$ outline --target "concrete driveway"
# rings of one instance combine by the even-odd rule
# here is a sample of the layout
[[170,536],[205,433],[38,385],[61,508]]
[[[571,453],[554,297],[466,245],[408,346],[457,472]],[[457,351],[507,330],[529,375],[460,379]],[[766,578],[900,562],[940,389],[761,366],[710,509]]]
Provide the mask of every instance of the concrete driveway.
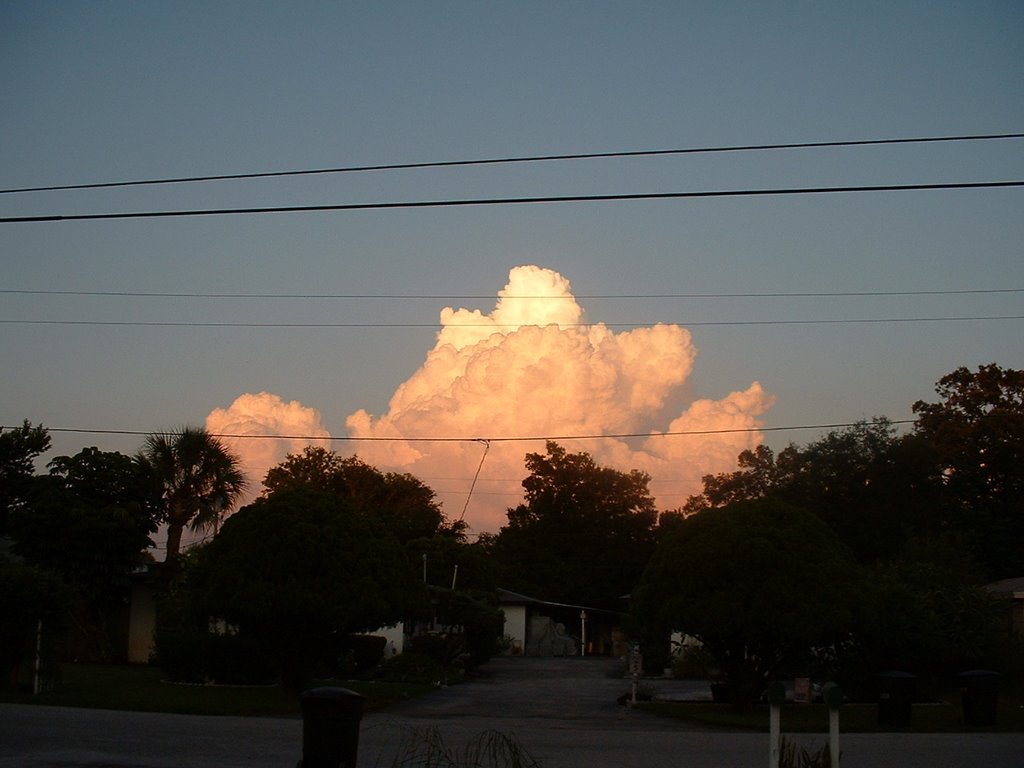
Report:
[[[735,768],[767,765],[766,735],[695,729],[616,705],[615,699],[630,688],[627,680],[609,676],[611,662],[601,659],[502,659],[487,664],[487,675],[471,683],[445,688],[383,713],[363,718],[359,749],[359,768],[388,767],[401,742],[415,729],[435,728],[446,742],[456,747],[488,729],[513,734],[533,757],[549,768],[576,766],[666,768]],[[0,704],[0,768],[137,768],[277,766],[292,768],[302,756],[302,722],[297,719],[209,717],[119,712]],[[843,768],[880,768],[914,766],[941,768],[1016,768],[1024,763],[1024,734],[854,734],[842,736]],[[824,736],[801,736],[800,742],[817,747],[824,742]],[[654,686],[665,692],[677,684],[661,681]]]

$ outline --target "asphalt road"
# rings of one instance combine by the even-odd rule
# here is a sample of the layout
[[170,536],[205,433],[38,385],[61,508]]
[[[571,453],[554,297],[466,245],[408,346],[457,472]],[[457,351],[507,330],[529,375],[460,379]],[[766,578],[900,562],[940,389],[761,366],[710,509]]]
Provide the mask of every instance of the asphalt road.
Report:
[[[369,715],[362,720],[358,768],[388,768],[410,734],[433,728],[454,750],[489,729],[512,735],[546,768],[578,766],[665,768],[735,768],[767,765],[767,736],[687,727],[617,705],[615,699],[630,688],[627,680],[609,676],[609,661],[593,659],[496,659],[487,665],[487,675],[472,683],[442,689],[381,714]],[[0,704],[0,768],[147,768],[277,766],[292,768],[302,756],[302,721],[293,719],[184,716]],[[880,768],[912,766],[935,768],[1018,768],[1024,764],[1024,734],[851,734],[842,736],[843,768]],[[684,691],[668,681],[655,685],[655,693],[704,693],[699,689]],[[801,735],[797,741],[815,748],[825,741],[825,735]]]

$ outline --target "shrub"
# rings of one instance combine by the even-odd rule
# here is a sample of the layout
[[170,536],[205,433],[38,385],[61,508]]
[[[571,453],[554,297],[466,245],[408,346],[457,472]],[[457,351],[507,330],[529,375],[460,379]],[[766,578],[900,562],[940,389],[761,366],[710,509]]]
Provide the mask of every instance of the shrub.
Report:
[[685,645],[679,653],[673,657],[671,666],[672,670],[672,676],[677,679],[709,679],[717,676],[718,669],[712,654],[702,645]]
[[[168,680],[186,683],[201,683],[207,680],[206,670],[207,650],[209,635],[205,621],[199,619],[191,608],[188,594],[183,581],[166,580],[156,593],[156,618],[154,630],[154,643],[151,662],[158,666]],[[187,556],[183,560],[183,567],[192,560]]]
[[380,668],[380,676],[386,680],[398,682],[412,682],[436,685],[447,679],[448,673],[446,667],[431,657],[415,651],[408,651],[386,661]]
[[430,658],[443,667],[448,667],[458,659],[465,651],[464,636],[460,633],[444,633],[437,632],[414,636],[410,644],[413,652]]
[[398,753],[391,764],[393,768],[421,767],[428,768],[539,768],[540,763],[530,755],[514,736],[497,731],[485,731],[465,744],[461,750],[453,749],[446,744],[436,728],[410,730],[401,744]]
[[208,637],[206,645],[206,671],[208,678],[219,684],[266,684],[274,681],[275,675],[272,662],[255,639],[241,634],[213,634]]
[[346,661],[345,667],[347,673],[361,676],[368,675],[378,668],[382,662],[387,641],[385,637],[372,635],[354,634],[347,637],[345,653]]
[[69,590],[59,576],[49,571],[26,564],[0,559],[0,689],[9,683],[16,684],[19,679],[19,669],[35,656],[38,630],[42,622],[42,670],[44,678],[53,680],[61,650],[61,640],[68,627]]
[[796,744],[783,737],[780,743],[779,768],[830,768],[832,764],[830,748],[828,743],[816,751],[810,751],[805,748],[797,748]]

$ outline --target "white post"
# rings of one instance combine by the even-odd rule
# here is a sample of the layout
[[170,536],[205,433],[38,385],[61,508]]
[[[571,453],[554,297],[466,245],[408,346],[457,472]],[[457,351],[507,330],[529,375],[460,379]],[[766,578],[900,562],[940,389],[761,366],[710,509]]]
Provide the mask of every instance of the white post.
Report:
[[839,710],[836,708],[829,708],[829,729],[830,733],[829,740],[830,756],[831,768],[839,768]]
[[833,683],[827,683],[823,691],[823,697],[829,710],[829,747],[831,768],[838,768],[840,759],[839,736],[839,709],[843,700],[843,693],[841,688]]
[[38,695],[41,688],[41,677],[40,673],[41,667],[41,652],[42,630],[42,620],[40,619],[37,624],[37,636],[33,683],[33,695]]
[[586,656],[586,625],[587,615],[585,611],[581,610],[580,614],[581,624],[581,643],[580,656]]
[[640,647],[636,644],[632,644],[629,653],[629,664],[632,681],[631,692],[631,705],[635,705],[637,701],[639,676],[642,671],[642,657],[640,653]]
[[769,730],[770,734],[769,749],[769,768],[779,768],[781,743],[780,713],[781,707],[785,700],[785,685],[780,681],[774,681],[769,685],[768,696],[770,707],[770,717]]
[[770,741],[769,768],[779,768],[780,756],[780,707],[773,703],[770,707]]

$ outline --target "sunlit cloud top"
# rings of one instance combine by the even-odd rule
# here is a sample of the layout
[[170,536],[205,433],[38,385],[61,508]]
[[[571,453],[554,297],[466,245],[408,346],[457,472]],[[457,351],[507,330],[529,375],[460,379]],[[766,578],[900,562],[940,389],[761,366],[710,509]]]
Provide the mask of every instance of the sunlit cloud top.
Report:
[[[679,402],[698,353],[688,330],[675,325],[663,324],[615,333],[599,322],[582,327],[584,312],[572,296],[570,282],[557,272],[535,266],[514,267],[492,311],[445,308],[440,312],[441,329],[421,368],[397,388],[386,413],[376,418],[362,409],[347,418],[349,434],[359,437],[444,437],[486,438],[642,434],[699,429],[753,429],[774,400],[756,382],[719,400],[696,400],[679,412],[667,413],[670,403]],[[649,472],[662,509],[680,505],[687,494],[699,491],[701,475],[734,468],[737,453],[760,442],[759,432],[687,437],[650,437],[639,447],[632,447],[636,441],[614,438],[566,443],[571,450],[587,450],[599,461],[626,470],[635,468]],[[459,514],[482,451],[479,445],[399,442],[361,444],[360,453],[366,460],[416,474],[442,492],[448,514]],[[543,443],[493,443],[481,472],[481,486],[466,511],[466,520],[481,530],[495,530],[504,520],[504,509],[517,503],[525,451],[543,451]]]
[[206,428],[212,435],[245,436],[241,438],[225,437],[221,439],[240,459],[249,483],[245,500],[250,500],[260,492],[266,472],[284,460],[288,454],[301,452],[306,445],[315,444],[331,447],[326,440],[311,440],[305,438],[329,438],[330,434],[322,425],[319,412],[296,401],[285,402],[281,397],[265,392],[240,395],[227,409],[217,408],[206,417]]
[[[566,278],[552,270],[530,265],[514,267],[492,310],[443,307],[436,342],[417,371],[395,389],[386,413],[376,416],[361,409],[346,417],[349,438],[376,438],[348,443],[342,453],[354,453],[385,471],[411,472],[436,490],[449,518],[464,518],[474,531],[496,531],[505,521],[505,511],[521,501],[525,452],[543,452],[545,438],[557,438],[571,451],[588,451],[598,462],[624,471],[639,469],[652,475],[651,489],[661,510],[680,507],[688,495],[700,491],[702,475],[734,469],[738,452],[761,443],[760,418],[775,401],[757,382],[715,398],[694,399],[686,386],[698,355],[690,333],[679,325],[659,324],[616,333],[600,322],[587,323]],[[314,440],[293,437],[329,438],[317,409],[264,392],[239,396],[227,409],[215,409],[207,418],[207,429],[217,434],[291,436],[274,439],[235,439],[227,442],[240,455],[256,491],[269,468]],[[479,481],[470,497],[471,482],[479,469]]]

